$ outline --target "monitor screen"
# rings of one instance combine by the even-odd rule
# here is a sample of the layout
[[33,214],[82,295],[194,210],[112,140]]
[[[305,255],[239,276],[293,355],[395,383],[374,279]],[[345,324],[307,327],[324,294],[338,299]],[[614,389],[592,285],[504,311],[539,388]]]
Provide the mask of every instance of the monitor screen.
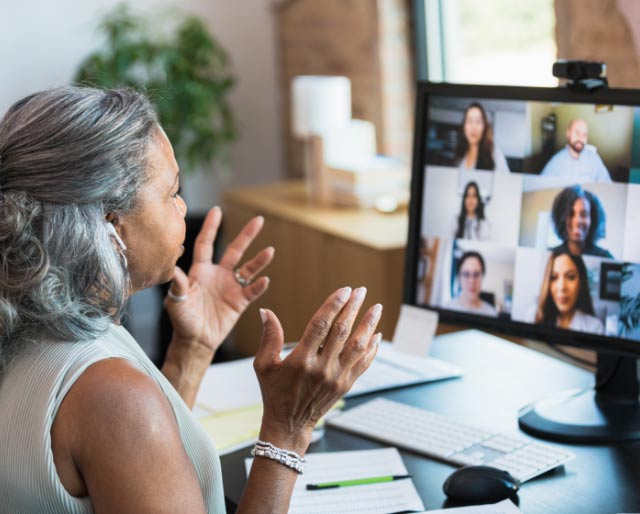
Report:
[[420,83],[418,89],[409,240],[405,286],[405,302],[438,310],[445,321],[464,322],[551,341],[606,351],[640,354],[640,230],[636,224],[640,221],[640,97],[633,91],[602,90],[592,94],[571,92],[564,88],[531,88]]

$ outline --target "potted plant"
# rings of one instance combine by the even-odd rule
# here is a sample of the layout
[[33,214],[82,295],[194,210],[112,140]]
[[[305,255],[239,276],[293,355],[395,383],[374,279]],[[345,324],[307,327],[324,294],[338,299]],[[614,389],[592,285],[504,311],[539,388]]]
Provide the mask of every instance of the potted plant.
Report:
[[[203,180],[203,174],[194,172],[215,169],[218,176],[228,169],[230,146],[237,136],[236,126],[228,97],[234,82],[226,52],[208,31],[200,19],[194,16],[177,16],[174,12],[152,18],[134,15],[124,3],[106,15],[99,28],[106,36],[106,46],[90,55],[81,63],[74,80],[79,84],[110,88],[125,86],[144,92],[155,106],[161,123],[172,143],[181,171],[187,173],[187,200],[190,205],[185,242],[186,251],[177,264],[186,270],[191,266],[193,242],[200,228],[205,212],[214,203],[209,191],[213,188],[213,177]],[[162,299],[166,293],[167,285],[144,291],[145,296],[136,295],[129,307],[132,313],[146,312],[144,316],[131,315],[129,320],[148,320],[158,316],[160,320],[142,328],[127,323],[133,333],[148,341],[146,350],[158,366],[162,364],[171,333],[171,325],[162,307]],[[155,337],[148,337],[148,333],[156,333]]]
[[184,16],[176,22],[175,13],[149,21],[148,17],[134,15],[125,4],[121,4],[106,16],[100,26],[107,39],[107,46],[89,55],[81,64],[74,79],[77,83],[102,87],[128,86],[145,92],[157,109],[161,123],[173,145],[177,160],[186,172],[213,167],[214,161],[228,162],[230,145],[236,138],[236,126],[228,98],[234,82],[226,52],[209,32],[201,20],[194,16]]

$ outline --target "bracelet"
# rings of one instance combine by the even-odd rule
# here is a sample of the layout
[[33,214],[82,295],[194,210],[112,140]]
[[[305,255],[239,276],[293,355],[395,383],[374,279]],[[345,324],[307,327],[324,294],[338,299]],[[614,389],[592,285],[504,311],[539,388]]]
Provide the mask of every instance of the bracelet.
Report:
[[304,470],[304,463],[307,461],[297,453],[293,451],[280,448],[269,442],[258,440],[251,452],[252,456],[264,457],[280,463],[289,468],[294,470],[299,474],[303,474]]

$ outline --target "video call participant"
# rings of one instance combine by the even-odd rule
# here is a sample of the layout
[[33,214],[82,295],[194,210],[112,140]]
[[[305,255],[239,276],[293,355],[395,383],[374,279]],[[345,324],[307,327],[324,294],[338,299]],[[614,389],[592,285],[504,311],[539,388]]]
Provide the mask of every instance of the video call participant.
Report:
[[595,315],[592,301],[589,290],[586,266],[581,257],[562,250],[554,250],[549,256],[540,292],[538,305],[533,319],[535,323],[578,331],[597,334],[604,334],[604,329],[602,323]]
[[473,170],[489,170],[499,172],[510,172],[505,156],[494,143],[492,130],[485,109],[477,102],[473,102],[465,109],[456,152],[457,164],[459,169],[464,171]]
[[578,185],[574,185],[563,189],[554,200],[551,213],[555,231],[563,243],[551,250],[566,251],[574,255],[585,254],[608,258],[613,258],[612,254],[607,250],[596,245],[596,241],[604,237],[605,233],[605,213],[601,203],[596,195]]
[[485,240],[490,237],[491,226],[484,213],[484,203],[481,197],[479,188],[477,182],[471,181],[465,186],[459,214],[456,219],[456,223],[455,238],[462,239]]
[[458,263],[456,273],[460,289],[459,295],[448,302],[444,307],[449,309],[488,316],[497,317],[498,313],[494,307],[479,297],[482,290],[482,281],[486,271],[485,262],[481,254],[475,251],[467,251],[461,257]]
[[578,182],[611,182],[611,178],[609,173],[598,153],[591,147],[587,146],[589,129],[587,123],[581,119],[574,119],[569,123],[566,133],[567,144],[551,158],[542,170],[541,175],[546,176],[566,178]]

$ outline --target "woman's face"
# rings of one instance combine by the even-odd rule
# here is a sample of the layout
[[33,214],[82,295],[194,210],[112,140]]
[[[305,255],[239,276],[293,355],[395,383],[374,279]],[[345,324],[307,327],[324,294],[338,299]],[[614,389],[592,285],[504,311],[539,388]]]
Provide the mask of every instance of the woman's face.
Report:
[[550,281],[550,291],[552,299],[556,307],[560,314],[571,314],[575,309],[580,288],[580,281],[578,269],[571,258],[567,254],[563,254],[555,258],[552,267]]
[[479,201],[478,191],[475,187],[471,186],[471,187],[467,188],[465,195],[464,201],[464,205],[467,215],[474,215],[478,207]]
[[581,244],[585,242],[590,228],[591,220],[590,202],[585,198],[579,198],[574,201],[569,218],[568,216],[566,223],[566,228],[568,236],[568,240],[575,243]]
[[179,171],[170,142],[164,132],[159,130],[150,143],[147,156],[149,179],[143,186],[139,194],[137,207],[131,212],[120,216],[115,226],[127,246],[126,256],[134,290],[169,281],[174,273],[175,264],[184,251],[186,205],[178,193],[179,183]]
[[459,271],[459,278],[462,292],[461,295],[470,300],[478,300],[482,287],[482,279],[483,275],[481,263],[476,257],[468,257],[463,263]]
[[482,112],[478,107],[471,107],[466,113],[464,121],[464,134],[468,144],[473,145],[479,144],[482,138],[485,128]]

